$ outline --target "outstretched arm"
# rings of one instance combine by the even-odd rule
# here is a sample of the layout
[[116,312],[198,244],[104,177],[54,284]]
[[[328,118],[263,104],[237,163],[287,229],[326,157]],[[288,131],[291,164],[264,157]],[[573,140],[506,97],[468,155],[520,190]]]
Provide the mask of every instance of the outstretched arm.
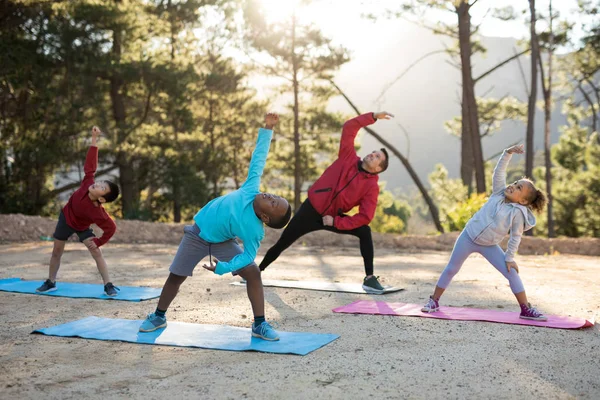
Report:
[[216,265],[212,264],[209,266],[205,264],[203,267],[208,270],[213,272],[218,275],[222,275],[229,272],[233,272],[249,265],[254,261],[262,238],[258,239],[250,240],[244,240],[244,252],[235,256],[228,262],[221,261],[217,260]]
[[520,154],[524,154],[524,145],[520,144],[511,147],[504,150],[494,170],[493,176],[492,187],[492,192],[495,193],[506,188],[506,171],[509,163],[512,157],[512,153]]
[[101,134],[101,130],[95,125],[92,129],[92,138],[91,145],[86,156],[84,167],[84,178],[82,182],[82,186],[89,186],[93,182],[98,162],[98,156],[97,137]]
[[260,181],[266,162],[269,151],[273,133],[273,129],[279,118],[277,114],[273,113],[268,113],[265,117],[265,127],[259,129],[257,141],[255,148],[253,152],[249,168],[247,179],[242,186],[241,189],[259,192]]
[[344,122],[338,157],[342,158],[348,155],[355,155],[356,153],[354,146],[354,141],[359,130],[363,127],[373,124],[378,119],[389,119],[394,116],[388,112],[382,111],[384,112],[368,113],[364,114]]

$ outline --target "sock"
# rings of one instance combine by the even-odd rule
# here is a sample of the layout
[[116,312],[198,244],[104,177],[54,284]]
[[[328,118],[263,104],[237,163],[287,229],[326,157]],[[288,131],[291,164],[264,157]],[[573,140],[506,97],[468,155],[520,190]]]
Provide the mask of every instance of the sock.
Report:
[[163,318],[164,318],[167,310],[160,310],[157,308],[155,312],[155,315],[160,317]]
[[259,326],[262,322],[265,322],[265,317],[263,316],[255,316],[253,326],[255,327]]

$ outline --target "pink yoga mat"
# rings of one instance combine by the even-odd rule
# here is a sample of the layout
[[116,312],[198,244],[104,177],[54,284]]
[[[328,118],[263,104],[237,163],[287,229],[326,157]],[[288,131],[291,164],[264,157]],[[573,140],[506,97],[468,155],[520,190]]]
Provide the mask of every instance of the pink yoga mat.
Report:
[[359,300],[350,304],[333,309],[333,312],[341,313],[362,314],[409,316],[443,319],[469,321],[482,321],[522,325],[527,325],[552,328],[567,329],[576,329],[590,327],[595,324],[582,318],[562,316],[547,315],[548,321],[544,322],[520,319],[518,312],[514,312],[496,311],[470,308],[448,307],[440,307],[440,311],[433,313],[425,313],[421,312],[422,305],[402,303],[390,303],[381,301]]

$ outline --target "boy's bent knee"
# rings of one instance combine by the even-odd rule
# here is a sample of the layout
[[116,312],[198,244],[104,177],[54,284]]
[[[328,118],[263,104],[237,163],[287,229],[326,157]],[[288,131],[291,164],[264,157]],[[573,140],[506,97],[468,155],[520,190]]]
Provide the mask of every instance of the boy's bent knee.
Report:
[[240,276],[247,281],[255,280],[261,278],[261,272],[259,268],[256,264],[253,263],[244,268],[239,271],[238,275]]

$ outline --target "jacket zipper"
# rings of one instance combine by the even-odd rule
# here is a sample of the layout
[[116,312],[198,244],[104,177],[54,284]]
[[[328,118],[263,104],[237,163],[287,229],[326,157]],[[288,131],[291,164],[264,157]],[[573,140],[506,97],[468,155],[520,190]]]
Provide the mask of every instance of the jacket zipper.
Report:
[[327,188],[315,190],[315,193],[328,192],[332,191],[332,188],[330,187],[328,188]]
[[[324,213],[330,208],[334,201],[337,197],[356,177],[360,172],[359,170],[347,183],[347,184],[334,195],[329,205],[324,209]],[[323,214],[322,214],[323,217],[325,215]]]

